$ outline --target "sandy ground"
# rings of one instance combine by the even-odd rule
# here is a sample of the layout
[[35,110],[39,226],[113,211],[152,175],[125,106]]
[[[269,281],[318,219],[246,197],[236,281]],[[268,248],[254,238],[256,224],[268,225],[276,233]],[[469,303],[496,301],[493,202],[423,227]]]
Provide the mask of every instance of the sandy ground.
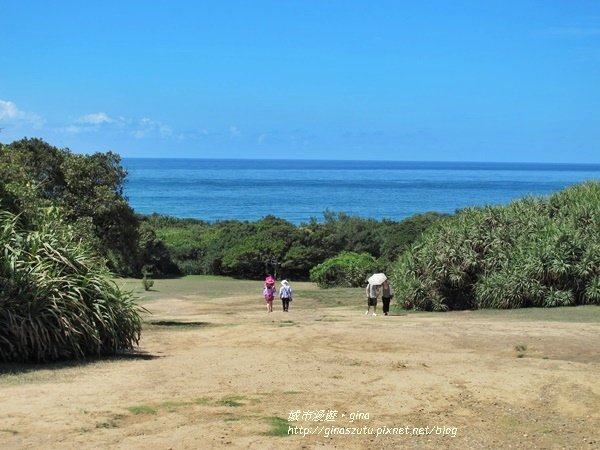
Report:
[[[600,448],[600,324],[510,321],[466,312],[368,317],[355,308],[320,308],[312,301],[295,300],[287,314],[276,301],[276,311],[268,315],[256,295],[207,300],[184,297],[148,302],[154,324],[146,328],[138,355],[110,360],[28,369],[0,376],[0,448],[41,448],[204,449],[228,447],[257,449],[360,448]],[[281,424],[282,435],[274,435],[274,424]],[[193,322],[188,327],[176,326],[181,322]]]

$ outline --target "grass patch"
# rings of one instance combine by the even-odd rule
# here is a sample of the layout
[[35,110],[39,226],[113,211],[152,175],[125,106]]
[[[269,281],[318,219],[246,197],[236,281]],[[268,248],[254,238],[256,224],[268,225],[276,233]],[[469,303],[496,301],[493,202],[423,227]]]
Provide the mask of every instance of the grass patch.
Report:
[[230,399],[226,399],[224,400],[220,400],[218,403],[223,406],[232,407],[236,407],[243,406],[243,403],[240,402],[235,400]]
[[118,428],[118,426],[115,422],[111,421],[107,422],[104,422],[96,423],[96,426],[94,426],[98,429],[105,429]]
[[119,286],[123,287],[127,290],[132,291],[144,301],[153,301],[162,299],[182,297],[196,297],[199,299],[215,299],[238,296],[240,292],[256,292],[258,299],[262,294],[262,280],[242,280],[221,276],[195,275],[183,276],[185,277],[166,279],[154,279],[155,283],[152,291],[145,291],[140,283],[140,279],[128,278],[120,278],[115,280]]
[[299,325],[295,322],[290,320],[284,320],[286,321],[281,321],[278,326],[281,327],[291,326],[295,326]]
[[514,349],[517,353],[517,357],[519,358],[523,358],[528,347],[524,344],[517,344],[519,345],[515,345]]
[[299,289],[294,286],[294,296],[302,299],[303,304],[312,303],[322,307],[338,307],[342,306],[349,307],[361,307],[366,306],[366,299],[364,299],[364,288],[341,288],[319,289]]
[[218,401],[217,404],[222,406],[233,407],[237,407],[242,406],[245,404],[241,401],[247,399],[243,396],[228,396]]
[[289,427],[289,423],[287,420],[280,417],[269,417],[267,419],[271,425],[271,429],[263,434],[263,435],[280,437],[289,436],[288,431]]
[[138,406],[127,407],[128,411],[135,415],[142,414],[156,414],[156,409],[150,406],[146,405],[136,405]]
[[186,406],[188,406],[192,403],[188,402],[184,402],[169,401],[165,402],[164,402],[159,405],[159,408],[163,409],[167,409],[169,411],[173,411],[177,409]]
[[[473,317],[495,318],[499,320],[530,321],[548,321],[574,323],[600,323],[600,305],[583,305],[581,306],[573,306],[549,308],[526,308],[503,310],[496,310],[490,309],[470,311],[469,313]],[[463,314],[466,312],[457,312],[450,314]]]
[[223,420],[226,422],[238,422],[243,420],[247,420],[252,418],[252,416],[242,415],[237,415],[230,413],[226,413],[224,416]]

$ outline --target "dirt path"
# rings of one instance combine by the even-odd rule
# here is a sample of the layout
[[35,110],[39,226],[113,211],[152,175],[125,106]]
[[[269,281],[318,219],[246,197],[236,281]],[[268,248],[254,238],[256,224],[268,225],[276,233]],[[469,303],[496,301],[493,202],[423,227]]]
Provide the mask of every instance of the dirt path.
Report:
[[600,448],[600,324],[509,321],[466,313],[366,317],[360,310],[345,308],[318,308],[314,302],[293,302],[290,312],[266,313],[256,297],[241,296],[202,301],[184,297],[147,303],[155,323],[146,328],[139,356],[77,365],[56,366],[0,376],[0,440],[2,448],[47,448],[200,449],[229,447],[258,449],[295,448]]

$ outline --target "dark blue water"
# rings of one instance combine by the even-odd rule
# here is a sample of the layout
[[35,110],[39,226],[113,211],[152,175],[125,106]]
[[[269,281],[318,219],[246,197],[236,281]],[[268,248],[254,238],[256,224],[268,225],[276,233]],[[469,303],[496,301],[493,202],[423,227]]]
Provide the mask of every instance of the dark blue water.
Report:
[[400,220],[417,213],[432,211],[451,213],[462,207],[503,204],[528,195],[544,196],[585,180],[600,180],[600,165],[557,164],[413,162],[353,161],[160,159],[123,158],[123,164],[129,173],[125,191],[133,208],[139,213],[149,214],[153,212],[183,218],[194,218],[210,221],[233,219],[252,221],[271,214],[298,224],[315,218],[321,221],[325,210],[368,218]]

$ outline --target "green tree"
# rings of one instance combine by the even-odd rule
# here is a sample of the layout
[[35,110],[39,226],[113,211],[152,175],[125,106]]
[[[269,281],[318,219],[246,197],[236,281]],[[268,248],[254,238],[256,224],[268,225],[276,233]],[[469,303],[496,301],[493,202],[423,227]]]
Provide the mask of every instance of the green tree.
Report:
[[109,261],[112,268],[119,273],[131,275],[135,265],[139,223],[132,209],[123,195],[123,187],[127,173],[120,164],[120,156],[111,152],[88,155],[78,155],[70,154],[65,158],[62,166],[65,182],[65,188],[59,202],[65,209],[69,221],[75,222],[83,218],[90,218],[96,235],[100,242],[99,250]]
[[60,150],[39,139],[29,139],[25,138],[2,147],[0,153],[0,171],[5,184],[3,190],[19,199],[10,203],[35,216],[35,209],[49,205],[53,205],[59,207],[67,221],[75,225],[81,237],[89,240],[95,245],[98,252],[109,260],[110,268],[121,274],[132,274],[135,265],[139,222],[123,194],[123,190],[126,174],[120,163],[120,157],[112,152],[83,155],[72,154],[69,149]]
[[224,254],[223,261],[223,267],[227,270],[245,276],[257,277],[270,273],[277,279],[280,274],[281,267],[288,249],[293,241],[296,233],[296,229],[293,224],[273,216],[267,216],[254,224],[254,233],[241,240]]
[[328,259],[322,263],[312,268],[310,272],[310,279],[321,287],[326,288],[337,286],[342,287],[354,287],[365,286],[367,278],[379,269],[379,264],[373,256],[367,253],[343,252],[336,256]]
[[37,138],[26,138],[0,147],[0,172],[4,181],[19,184],[26,184],[34,182],[38,191],[38,195],[44,199],[54,199],[60,197],[65,187],[65,183],[62,166],[65,156],[70,152],[66,150],[61,150]]

